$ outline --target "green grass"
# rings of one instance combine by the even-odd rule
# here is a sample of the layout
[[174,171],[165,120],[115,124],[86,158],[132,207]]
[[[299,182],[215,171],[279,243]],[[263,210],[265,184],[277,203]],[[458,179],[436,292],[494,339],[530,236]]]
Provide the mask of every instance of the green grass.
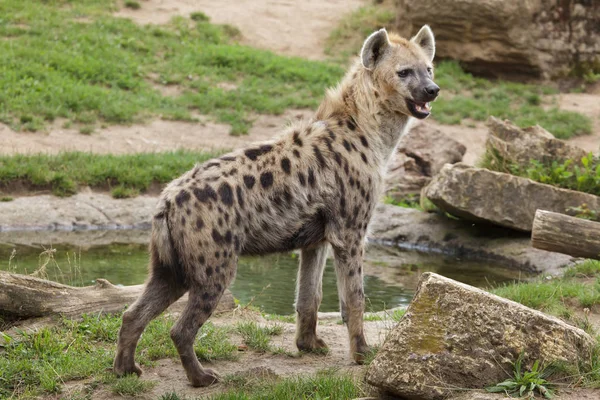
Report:
[[[348,374],[333,370],[324,370],[314,376],[307,376],[291,378],[287,378],[275,381],[271,380],[257,380],[252,384],[247,386],[235,387],[225,392],[210,397],[211,400],[279,400],[297,399],[310,400],[308,399],[321,400],[325,399],[332,400],[344,400],[356,398],[363,396],[364,392],[357,380]],[[239,381],[235,386],[240,386]]]
[[112,188],[112,195],[117,198],[130,197],[146,190],[154,183],[166,183],[193,167],[197,163],[201,163],[218,155],[214,153],[198,152],[180,150],[180,151],[157,153],[141,153],[129,155],[102,155],[79,152],[66,152],[55,155],[27,155],[0,156],[0,188],[16,182],[24,183],[32,189],[50,189],[56,196],[68,196],[76,193],[79,186],[88,186],[101,189]]
[[288,315],[268,314],[262,314],[265,319],[271,321],[277,321],[287,323],[295,323],[296,321],[296,315],[294,314]]
[[[317,372],[314,376],[308,376],[279,379],[234,375],[229,375],[223,380],[223,384],[229,387],[226,391],[209,397],[212,400],[287,400],[291,399],[306,400],[346,400],[363,396],[367,394],[357,379],[349,374],[330,369]],[[191,400],[191,398],[172,392],[161,395],[160,400]]]
[[[592,125],[590,118],[575,112],[560,110],[553,104],[544,104],[543,95],[555,94],[556,90],[544,85],[509,82],[500,80],[496,81],[475,77],[464,71],[456,61],[441,61],[436,64],[435,81],[441,88],[440,97],[433,104],[432,117],[443,124],[459,124],[466,119],[478,121],[484,121],[490,116],[511,120],[521,127],[525,127],[539,124],[559,138],[567,138],[590,133]],[[396,14],[395,5],[388,0],[382,4],[365,6],[345,16],[337,27],[331,33],[326,44],[326,52],[335,60],[344,62],[351,56],[358,55],[364,39],[375,30],[384,27],[391,28]]]
[[270,342],[272,336],[281,335],[283,331],[283,327],[280,325],[260,326],[255,322],[251,321],[247,321],[236,324],[236,331],[242,335],[244,343],[251,349],[261,352],[267,352],[272,350]]
[[457,124],[466,119],[471,119],[477,121],[484,121],[490,116],[511,120],[520,127],[526,127],[538,124],[559,138],[564,139],[579,135],[590,134],[592,125],[590,118],[578,113],[559,109],[554,105],[550,104],[548,110],[541,106],[542,96],[557,93],[553,89],[546,86],[503,81],[492,81],[476,77],[462,70],[457,62],[449,61],[441,61],[436,68],[436,83],[443,89],[440,97],[433,105],[432,116],[441,123],[448,124]]
[[[22,337],[17,338],[5,337],[8,341],[0,358],[0,398],[9,397],[20,398],[27,395],[36,395],[59,393],[66,381],[100,376],[112,367],[116,340],[121,321],[120,315],[110,316],[83,316],[83,321],[64,320],[55,327],[41,329],[34,333],[23,333]],[[178,356],[170,339],[169,331],[174,322],[172,318],[162,316],[152,321],[144,333],[138,346],[136,356],[139,363],[146,366],[151,365],[155,359]],[[237,347],[228,340],[228,330],[208,323],[201,328],[195,348],[196,353],[201,360],[207,361],[219,359],[235,359],[237,355]],[[146,385],[132,380],[117,380],[116,386],[123,390],[140,390]]]
[[575,266],[570,268],[565,272],[564,276],[570,278],[574,277],[585,278],[589,278],[596,277],[600,276],[600,262],[593,260],[587,260],[581,263],[580,263]]
[[[591,307],[600,303],[600,261],[588,260],[583,263],[566,271],[563,278],[541,279],[528,282],[521,282],[505,285],[494,289],[493,293],[538,310],[559,316],[566,317],[572,316],[568,304],[576,303],[582,307]],[[577,278],[582,276],[589,278],[596,278],[593,283],[583,282]]]
[[[240,33],[233,27],[210,24],[204,14],[194,13],[190,18],[176,17],[167,25],[137,25],[130,20],[111,16],[118,3],[114,0],[50,0],[43,2],[31,0],[4,0],[0,5],[0,119],[16,129],[30,131],[44,129],[50,121],[61,117],[82,125],[87,133],[99,122],[110,124],[140,122],[154,115],[167,119],[192,120],[192,111],[213,116],[215,120],[232,125],[233,134],[245,133],[251,125],[255,114],[278,114],[289,108],[316,107],[326,88],[334,84],[344,72],[340,67],[326,63],[279,56],[269,52],[235,44],[231,39]],[[184,92],[178,97],[163,96],[155,85],[179,85]],[[224,90],[217,85],[222,82],[235,84],[235,90]]]
[[116,380],[111,386],[111,391],[115,394],[122,396],[129,397],[136,397],[141,395],[151,390],[158,382],[143,380],[139,379],[137,375],[129,375]]
[[406,312],[406,309],[394,309],[391,313],[387,311],[380,313],[366,313],[364,316],[364,321],[385,321],[389,320],[395,322],[399,322]]
[[409,195],[402,198],[395,198],[391,196],[384,196],[383,203],[397,206],[405,208],[412,208],[422,210],[419,200],[418,196],[413,195]]

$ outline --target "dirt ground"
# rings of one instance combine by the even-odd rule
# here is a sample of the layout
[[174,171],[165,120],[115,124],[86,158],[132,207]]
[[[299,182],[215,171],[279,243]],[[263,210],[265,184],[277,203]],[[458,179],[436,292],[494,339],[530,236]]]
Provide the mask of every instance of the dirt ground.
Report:
[[234,136],[229,134],[230,129],[228,125],[206,121],[194,122],[171,121],[156,119],[144,125],[118,125],[100,129],[91,135],[83,135],[76,130],[62,128],[62,121],[56,121],[48,132],[16,132],[6,125],[0,124],[0,139],[3,143],[0,149],[0,154],[33,153],[48,153],[53,154],[67,150],[88,151],[96,153],[108,153],[117,154],[176,150],[182,148],[200,150],[231,149],[241,147],[249,142],[265,140],[277,135],[286,124],[298,118],[310,118],[312,110],[288,110],[279,116],[267,115],[258,115],[248,135]]
[[[306,354],[298,354],[295,344],[295,325],[290,323],[267,321],[256,313],[245,312],[241,316],[238,310],[210,318],[213,323],[221,326],[234,325],[241,320],[252,320],[262,324],[280,324],[283,328],[283,334],[272,338],[271,343],[274,348],[281,347],[292,355],[265,353],[260,353],[250,350],[240,351],[238,361],[218,361],[202,364],[207,367],[214,369],[223,377],[230,376],[238,376],[253,379],[261,379],[313,374],[327,368],[334,368],[361,377],[365,368],[352,362],[348,352],[348,340],[346,327],[338,323],[339,317],[338,313],[329,313],[320,319],[317,331],[320,336],[330,346],[328,355]],[[144,368],[142,378],[156,382],[156,386],[141,398],[155,399],[166,393],[175,392],[181,397],[186,396],[198,398],[225,390],[229,387],[223,383],[206,388],[192,388],[178,359],[162,359],[152,368]],[[387,333],[394,325],[393,320],[373,321],[365,323],[365,332],[369,345],[381,345]],[[122,396],[112,394],[108,388],[101,388],[93,393],[91,399],[122,399]],[[85,381],[67,382],[63,395],[82,389],[86,385]],[[241,336],[232,334],[232,342],[244,348]]]
[[211,18],[211,22],[232,25],[241,30],[243,43],[282,54],[312,59],[325,59],[323,50],[325,41],[333,27],[335,27],[342,16],[367,3],[367,0],[242,0],[223,0],[219,1],[201,0],[147,0],[140,2],[142,7],[138,10],[123,8],[115,14],[142,24],[165,24],[174,16],[181,15],[188,16],[191,12],[202,11]]

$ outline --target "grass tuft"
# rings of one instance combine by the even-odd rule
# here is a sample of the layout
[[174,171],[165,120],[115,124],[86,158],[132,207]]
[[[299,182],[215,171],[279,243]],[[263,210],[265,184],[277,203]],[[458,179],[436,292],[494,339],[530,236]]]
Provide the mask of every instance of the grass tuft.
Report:
[[242,335],[244,343],[251,349],[261,352],[267,352],[271,350],[271,343],[270,345],[271,336],[281,335],[283,331],[283,327],[279,325],[261,326],[253,321],[244,322],[238,323],[236,327],[237,332]]
[[133,0],[125,0],[124,4],[125,6],[126,7],[135,10],[137,10],[141,8],[141,4],[137,1]]
[[111,386],[111,391],[115,394],[123,396],[132,397],[137,397],[151,390],[158,382],[152,381],[141,380],[137,375],[133,374],[117,379]]
[[281,379],[277,381],[269,380],[252,380],[254,384],[242,383],[225,392],[210,397],[211,400],[270,400],[309,399],[343,400],[361,397],[365,394],[357,379],[348,374],[333,370],[324,370],[313,376]]

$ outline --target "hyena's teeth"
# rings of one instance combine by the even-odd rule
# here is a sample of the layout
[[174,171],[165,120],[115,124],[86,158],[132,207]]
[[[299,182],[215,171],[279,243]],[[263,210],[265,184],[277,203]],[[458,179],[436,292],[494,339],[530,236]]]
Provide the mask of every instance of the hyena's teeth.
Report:
[[430,111],[430,107],[429,103],[424,103],[423,105],[417,104],[415,104],[415,108],[420,112],[428,112]]

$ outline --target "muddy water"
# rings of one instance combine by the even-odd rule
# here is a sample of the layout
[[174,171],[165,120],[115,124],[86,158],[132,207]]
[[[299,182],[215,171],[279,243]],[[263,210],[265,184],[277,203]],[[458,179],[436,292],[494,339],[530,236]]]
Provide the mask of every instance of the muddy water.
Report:
[[[104,278],[115,284],[128,285],[143,283],[147,275],[148,252],[144,243],[128,244],[109,244],[89,246],[77,245],[55,245],[29,244],[12,244],[5,241],[0,246],[0,269],[21,273],[31,273],[35,271],[48,279],[76,286],[92,285],[97,278]],[[367,297],[367,310],[376,311],[408,304],[414,293],[420,274],[426,271],[433,271],[454,279],[480,287],[488,287],[523,278],[513,271],[492,264],[468,262],[437,255],[433,256],[415,252],[407,252],[387,247],[369,246],[365,268],[365,290]],[[236,280],[231,289],[235,297],[243,303],[251,302],[267,313],[290,314],[294,312],[293,305],[298,259],[298,254],[291,253],[260,257],[244,257],[240,259]],[[323,281],[323,301],[320,311],[338,311],[338,302],[335,276],[332,260],[328,260]],[[55,236],[53,242],[60,243]],[[123,231],[123,237],[127,237],[127,233]]]

